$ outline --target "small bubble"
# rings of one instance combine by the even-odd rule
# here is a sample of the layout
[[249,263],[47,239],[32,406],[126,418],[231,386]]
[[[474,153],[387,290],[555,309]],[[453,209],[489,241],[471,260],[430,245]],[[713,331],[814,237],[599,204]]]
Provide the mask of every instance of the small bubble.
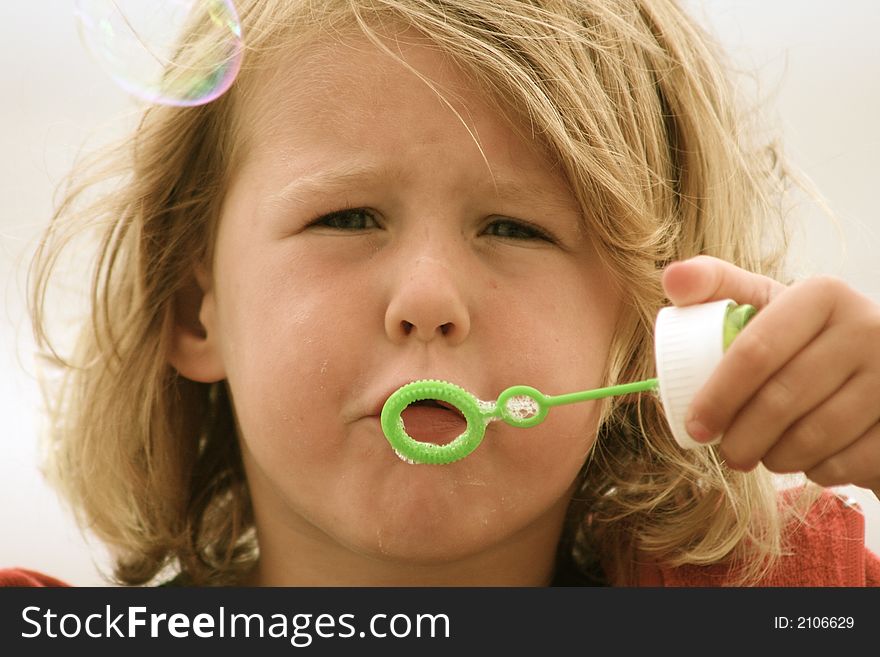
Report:
[[477,399],[476,401],[483,418],[483,423],[486,427],[490,422],[501,419],[495,415],[497,407],[495,401],[485,401]]
[[539,411],[538,403],[531,397],[524,395],[518,395],[507,400],[506,405],[508,412],[511,416],[520,420],[528,419],[537,415]]

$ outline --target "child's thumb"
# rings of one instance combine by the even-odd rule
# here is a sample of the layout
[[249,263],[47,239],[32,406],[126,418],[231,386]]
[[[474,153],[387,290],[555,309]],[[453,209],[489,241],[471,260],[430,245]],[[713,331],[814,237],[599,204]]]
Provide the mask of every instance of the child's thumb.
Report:
[[702,303],[729,298],[740,304],[750,304],[758,308],[765,306],[773,297],[786,287],[780,283],[767,277],[744,270],[728,262],[709,256],[702,255],[691,259],[670,264],[663,273],[662,283],[667,296],[674,305],[683,306]]

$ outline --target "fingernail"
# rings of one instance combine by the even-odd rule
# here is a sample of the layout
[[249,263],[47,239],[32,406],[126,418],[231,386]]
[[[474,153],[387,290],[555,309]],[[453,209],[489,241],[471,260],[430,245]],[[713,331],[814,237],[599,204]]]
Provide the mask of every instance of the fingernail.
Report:
[[708,442],[715,437],[715,432],[710,430],[696,418],[692,418],[686,421],[686,430],[695,441],[703,443]]

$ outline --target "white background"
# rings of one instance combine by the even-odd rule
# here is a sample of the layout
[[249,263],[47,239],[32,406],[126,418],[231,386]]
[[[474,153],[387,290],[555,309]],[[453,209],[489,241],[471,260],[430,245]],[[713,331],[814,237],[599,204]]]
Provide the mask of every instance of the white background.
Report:
[[[76,36],[71,0],[4,3],[4,18],[0,26],[0,312],[0,566],[20,566],[41,570],[76,585],[102,585],[99,569],[107,564],[103,549],[80,534],[63,505],[43,483],[37,469],[36,437],[41,425],[41,403],[34,377],[33,346],[25,309],[25,270],[37,235],[51,214],[54,190],[79,152],[93,149],[115,135],[131,121],[135,107],[90,60]],[[766,100],[785,137],[786,150],[817,185],[840,219],[840,232],[816,212],[807,211],[802,241],[805,271],[835,273],[880,302],[880,210],[876,205],[880,155],[880,4],[869,0],[688,0],[688,5],[721,39],[743,70],[756,72],[758,93]],[[880,503],[869,492],[847,487],[865,509],[869,546],[880,554]]]

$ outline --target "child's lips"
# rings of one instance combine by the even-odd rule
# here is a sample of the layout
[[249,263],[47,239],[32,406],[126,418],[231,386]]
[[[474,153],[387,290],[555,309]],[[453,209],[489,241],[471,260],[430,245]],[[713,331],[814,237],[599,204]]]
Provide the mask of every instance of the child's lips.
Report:
[[434,406],[419,405],[413,404],[406,408],[401,415],[407,433],[417,441],[443,445],[452,441],[465,431],[467,425],[463,416],[457,410]]

